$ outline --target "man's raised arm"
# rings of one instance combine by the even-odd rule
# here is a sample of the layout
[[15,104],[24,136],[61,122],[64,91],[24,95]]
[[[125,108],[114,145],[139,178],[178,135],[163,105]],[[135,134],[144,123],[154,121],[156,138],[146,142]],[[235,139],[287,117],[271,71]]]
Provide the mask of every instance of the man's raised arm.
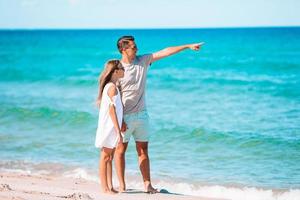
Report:
[[153,53],[153,55],[151,63],[163,58],[164,58],[177,53],[189,48],[190,49],[198,51],[204,43],[202,41],[201,43],[197,43],[184,45],[171,47],[166,48],[157,52]]

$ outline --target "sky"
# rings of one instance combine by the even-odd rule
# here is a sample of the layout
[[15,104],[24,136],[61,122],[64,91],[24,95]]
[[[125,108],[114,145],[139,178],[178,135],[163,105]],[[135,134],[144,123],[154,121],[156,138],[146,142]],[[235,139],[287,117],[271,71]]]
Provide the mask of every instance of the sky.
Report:
[[229,27],[294,26],[300,26],[300,0],[0,0],[0,29],[106,29],[139,28],[206,28]]

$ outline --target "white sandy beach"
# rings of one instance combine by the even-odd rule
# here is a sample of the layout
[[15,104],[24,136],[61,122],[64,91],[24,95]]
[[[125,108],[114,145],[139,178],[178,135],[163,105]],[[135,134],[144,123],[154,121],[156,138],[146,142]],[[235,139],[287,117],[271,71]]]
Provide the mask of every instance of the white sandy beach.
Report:
[[[75,200],[79,199],[88,200],[184,200],[213,200],[212,198],[188,196],[179,194],[165,193],[152,194],[147,194],[140,190],[134,189],[128,189],[128,192],[114,195],[108,195],[100,193],[100,187],[98,183],[79,178],[72,178],[49,176],[32,175],[15,173],[0,173],[0,200],[59,200],[66,199]],[[217,200],[221,199],[213,199]]]

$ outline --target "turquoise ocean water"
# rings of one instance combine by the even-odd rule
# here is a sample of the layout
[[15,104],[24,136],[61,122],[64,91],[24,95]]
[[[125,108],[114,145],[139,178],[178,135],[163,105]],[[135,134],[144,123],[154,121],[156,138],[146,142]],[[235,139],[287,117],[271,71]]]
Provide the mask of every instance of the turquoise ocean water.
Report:
[[[97,180],[97,172],[99,151],[94,147],[94,141],[98,112],[93,104],[97,91],[97,78],[106,60],[120,57],[116,47],[116,40],[123,35],[135,35],[140,54],[155,52],[167,46],[203,41],[206,43],[198,53],[188,50],[155,63],[149,68],[146,100],[151,122],[150,157],[153,180],[157,186],[173,192],[214,197],[227,197],[233,199],[248,196],[252,199],[299,199],[300,193],[300,28],[243,28],[237,29],[106,30],[0,30],[0,171],[25,171],[31,173],[45,173],[83,177]],[[142,186],[138,168],[134,144],[132,139],[127,154],[127,174],[129,186],[136,187]]]

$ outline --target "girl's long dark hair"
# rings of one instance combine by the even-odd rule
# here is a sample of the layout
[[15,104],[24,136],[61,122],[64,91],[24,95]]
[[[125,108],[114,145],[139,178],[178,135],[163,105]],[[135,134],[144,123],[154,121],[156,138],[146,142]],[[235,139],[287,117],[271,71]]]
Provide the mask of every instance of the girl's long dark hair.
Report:
[[102,96],[103,90],[105,86],[111,79],[113,72],[118,69],[122,69],[122,65],[120,61],[116,59],[112,60],[109,60],[105,65],[105,67],[101,74],[100,73],[99,80],[99,87],[98,94],[96,102],[96,105],[97,103],[99,107],[100,105],[100,104]]

